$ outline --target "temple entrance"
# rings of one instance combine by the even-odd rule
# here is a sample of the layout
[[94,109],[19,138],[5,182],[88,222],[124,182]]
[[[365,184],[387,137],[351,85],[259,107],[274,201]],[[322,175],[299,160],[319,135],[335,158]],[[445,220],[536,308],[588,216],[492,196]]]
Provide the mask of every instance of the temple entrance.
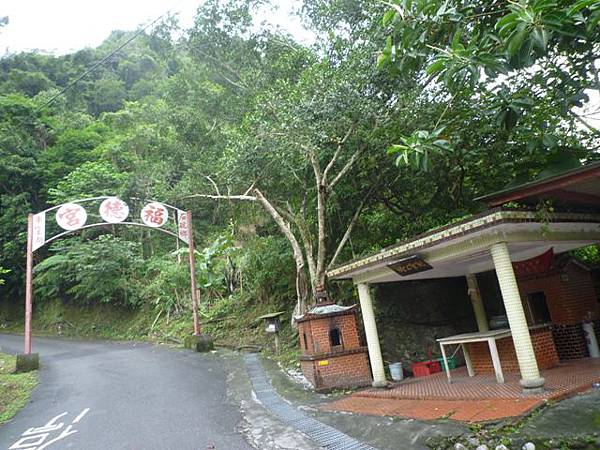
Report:
[[25,308],[24,355],[30,355],[32,347],[32,332],[33,276],[33,253],[46,245],[62,237],[88,228],[121,225],[143,227],[158,230],[175,238],[188,246],[189,253],[190,280],[194,328],[194,336],[200,336],[200,325],[198,311],[199,294],[196,286],[194,248],[191,211],[185,211],[171,205],[149,200],[131,199],[128,203],[114,196],[103,196],[77,200],[51,207],[43,211],[28,215]]

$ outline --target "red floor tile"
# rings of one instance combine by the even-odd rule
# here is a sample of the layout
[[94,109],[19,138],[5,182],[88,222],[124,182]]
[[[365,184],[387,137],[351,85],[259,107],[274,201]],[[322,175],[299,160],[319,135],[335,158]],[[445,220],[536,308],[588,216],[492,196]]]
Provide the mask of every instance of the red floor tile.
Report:
[[449,384],[444,372],[425,377],[409,379],[397,384],[389,390],[367,389],[327,405],[322,409],[346,411],[371,415],[395,416],[427,420],[445,418],[470,422],[486,421],[522,415],[550,399],[558,400],[589,389],[594,382],[600,382],[600,359],[586,359],[564,363],[557,367],[542,371],[541,375],[546,379],[545,391],[539,394],[525,395],[519,383],[519,376],[515,374],[505,374],[505,384],[497,383],[494,375],[486,375],[469,377],[464,367],[451,371],[453,382]]
[[397,384],[393,388],[385,390],[375,389],[367,389],[356,393],[357,396],[380,398],[413,399],[453,399],[470,400],[504,398],[530,398],[549,399],[560,398],[589,389],[594,382],[600,382],[600,359],[585,359],[564,363],[554,368],[542,371],[541,375],[546,379],[545,392],[533,396],[524,394],[519,382],[519,374],[505,374],[505,383],[501,384],[497,383],[494,375],[477,375],[473,377],[469,377],[464,367],[452,370],[452,383],[449,383],[443,372],[426,377],[409,379]]

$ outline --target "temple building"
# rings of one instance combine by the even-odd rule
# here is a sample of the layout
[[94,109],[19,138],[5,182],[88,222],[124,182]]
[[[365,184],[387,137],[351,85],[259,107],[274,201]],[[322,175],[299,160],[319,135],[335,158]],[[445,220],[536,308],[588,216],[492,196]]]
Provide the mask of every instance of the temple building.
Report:
[[530,394],[544,390],[545,380],[540,372],[566,362],[597,355],[597,343],[594,351],[594,333],[600,336],[600,306],[589,267],[572,257],[573,250],[600,242],[600,163],[594,163],[499,192],[477,199],[488,204],[488,210],[457,223],[441,227],[382,250],[373,255],[332,268],[328,273],[329,280],[352,280],[358,291],[374,387],[387,384],[380,344],[378,325],[373,309],[371,286],[382,283],[463,278],[466,292],[471,302],[474,329],[451,336],[434,336],[444,358],[449,383],[452,375],[447,363],[450,349],[460,349],[470,375],[495,374],[497,383],[503,383],[506,374],[518,372],[522,388]]

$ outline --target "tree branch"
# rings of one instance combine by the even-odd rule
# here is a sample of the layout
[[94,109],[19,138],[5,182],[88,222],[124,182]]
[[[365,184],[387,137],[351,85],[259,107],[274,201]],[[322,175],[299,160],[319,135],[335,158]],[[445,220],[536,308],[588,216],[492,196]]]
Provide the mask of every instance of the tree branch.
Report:
[[298,229],[301,240],[304,248],[312,286],[316,287],[316,266],[314,256],[314,249],[308,228],[303,220],[299,219],[297,215],[293,213],[290,205],[286,202],[287,211],[282,211],[283,214],[291,221],[295,224]]
[[200,194],[193,194],[182,198],[202,198],[219,199],[236,200],[255,201],[259,200],[255,196],[243,195],[222,195]]
[[254,189],[255,198],[259,201],[271,216],[279,227],[281,231],[291,244],[296,265],[296,284],[298,303],[295,312],[301,314],[305,312],[307,295],[308,293],[306,280],[306,276],[304,271],[305,263],[301,248],[289,225],[278,211],[264,196],[260,190]]
[[330,170],[332,169],[338,158],[344,145],[350,136],[355,130],[357,126],[357,122],[353,122],[352,124],[341,141],[338,142],[338,146],[332,158],[325,168],[323,172],[323,183],[326,184],[327,180],[327,176]]
[[587,122],[578,115],[572,111],[569,111],[569,113],[572,117],[583,125],[590,130],[591,133],[597,136],[600,136],[600,130],[594,127]]
[[221,195],[217,185],[212,179],[210,176],[206,175],[205,174],[205,178],[212,184],[215,189],[217,195]]
[[296,267],[296,283],[297,303],[294,312],[296,314],[303,314],[306,310],[306,304],[308,296],[308,290],[305,269],[305,259],[299,243],[289,225],[284,219],[281,214],[266,198],[259,189],[253,188],[254,195],[224,195],[194,194],[183,198],[202,198],[251,201],[258,201],[275,221],[280,230],[291,244]]
[[[242,81],[242,79],[237,71],[229,65],[222,60],[213,56],[190,43],[188,43],[188,48],[196,52],[202,56],[209,59],[215,63],[216,65],[220,66],[226,70],[232,75],[239,81]],[[221,73],[224,78],[235,86],[240,88],[245,91],[247,88],[232,80],[227,77]]]
[[353,216],[349,223],[347,228],[342,238],[339,243],[333,256],[327,267],[328,269],[332,267],[337,259],[346,243],[350,237],[354,227],[358,221],[358,219],[363,210],[367,200],[368,200],[376,189],[379,189],[381,183],[377,183],[373,185],[362,199]]
[[362,144],[357,150],[350,158],[342,168],[340,171],[332,181],[327,187],[328,191],[332,191],[334,187],[340,180],[352,167],[356,161],[362,154],[362,153],[366,147],[366,144]]
[[315,176],[316,184],[318,189],[322,182],[323,178],[322,171],[321,173],[320,165],[312,147],[306,146],[302,144],[302,147],[307,151]]

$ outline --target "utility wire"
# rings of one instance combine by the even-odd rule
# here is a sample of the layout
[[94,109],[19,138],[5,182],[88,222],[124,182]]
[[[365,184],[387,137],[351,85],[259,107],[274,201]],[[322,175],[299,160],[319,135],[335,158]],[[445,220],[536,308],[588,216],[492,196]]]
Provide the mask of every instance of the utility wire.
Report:
[[35,110],[37,112],[49,105],[84,78],[106,62],[114,55],[135,39],[147,29],[154,24],[170,13],[171,10],[169,10],[145,26],[141,28],[128,39],[95,64],[81,75],[71,82],[60,91]]
[[[141,28],[137,31],[128,39],[95,64],[81,75],[67,85],[43,104],[39,106],[32,111],[27,114],[31,117],[33,112],[37,113],[38,112],[52,103],[60,96],[62,95],[103,64],[119,51],[122,49],[150,27],[156,23],[177,8],[184,0],[180,0],[176,5],[161,15],[151,22]],[[22,117],[17,121],[22,125],[25,124],[26,119]]]

